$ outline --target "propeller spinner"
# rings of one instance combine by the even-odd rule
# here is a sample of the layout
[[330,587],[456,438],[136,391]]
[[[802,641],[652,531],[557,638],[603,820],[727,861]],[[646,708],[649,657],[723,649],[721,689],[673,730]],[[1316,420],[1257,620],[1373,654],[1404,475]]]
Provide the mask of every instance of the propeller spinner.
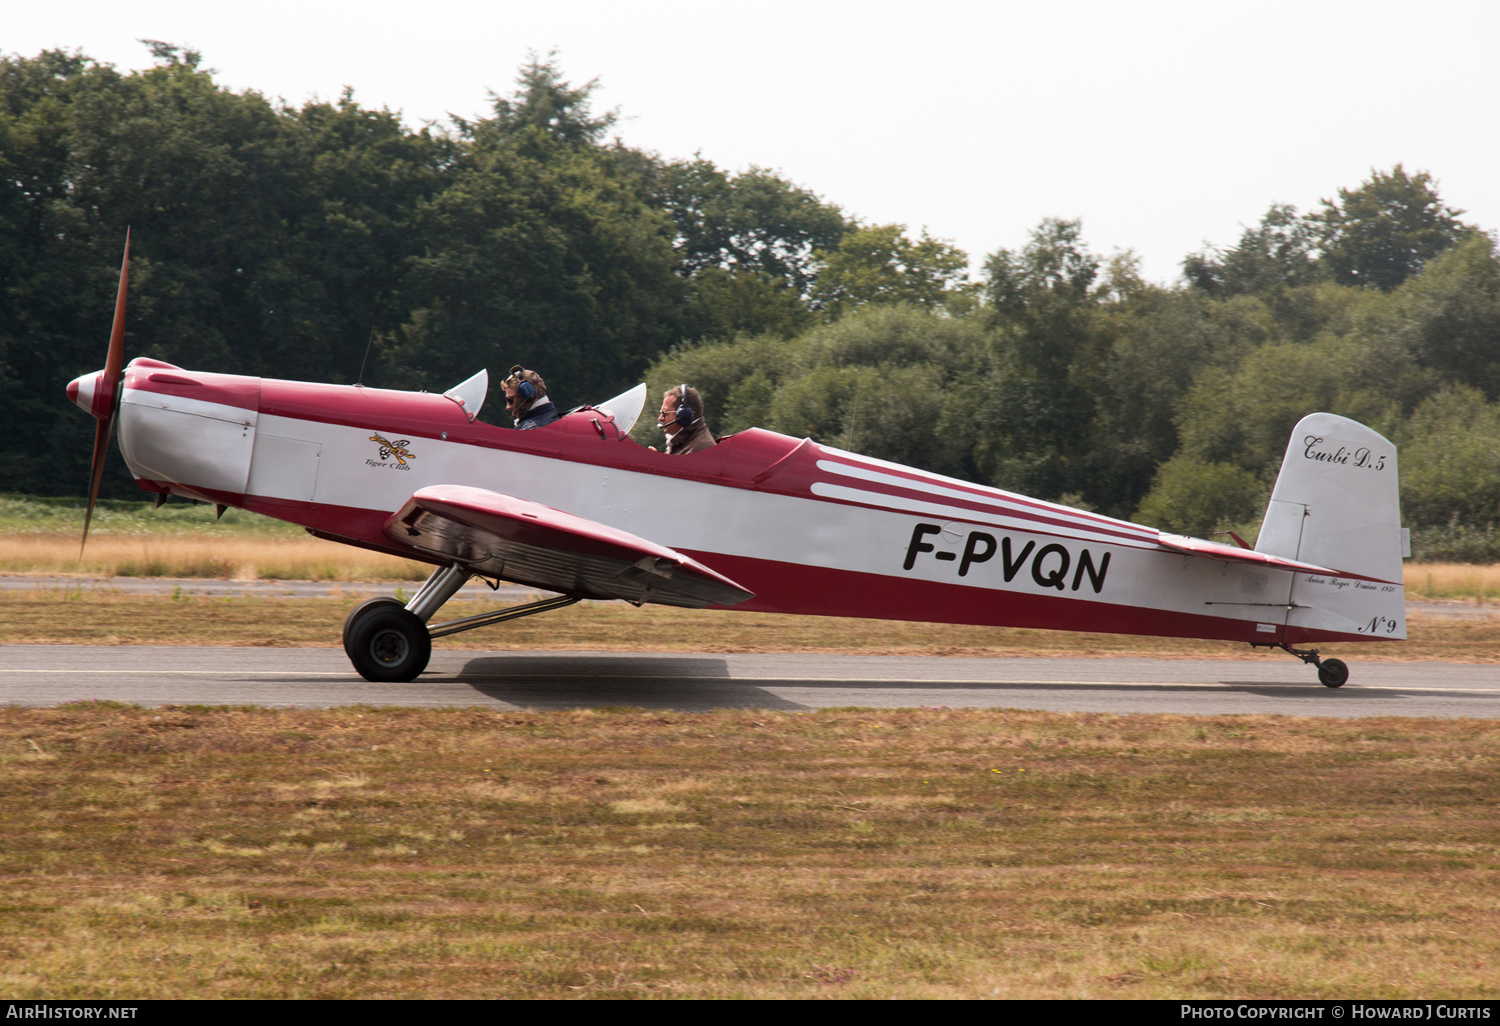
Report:
[[68,398],[97,418],[88,500],[80,548],[80,560],[84,552],[89,528],[102,480],[104,465],[118,408],[123,357],[123,342],[127,289],[130,235],[128,228],[105,369],[75,378],[67,387]]

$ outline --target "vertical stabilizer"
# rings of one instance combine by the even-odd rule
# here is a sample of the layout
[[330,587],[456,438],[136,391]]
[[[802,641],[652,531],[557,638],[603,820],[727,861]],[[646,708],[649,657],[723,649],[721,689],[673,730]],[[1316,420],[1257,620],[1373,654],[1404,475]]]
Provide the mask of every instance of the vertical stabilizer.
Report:
[[1401,581],[1402,543],[1400,520],[1397,457],[1394,445],[1370,428],[1351,420],[1324,412],[1303,417],[1292,434],[1256,546],[1256,550],[1390,582]]
[[1352,580],[1299,573],[1293,582],[1287,622],[1289,640],[1296,640],[1295,628],[1400,638],[1405,636],[1402,578],[1403,537],[1400,521],[1397,457],[1394,445],[1369,427],[1325,412],[1304,417],[1293,431],[1256,546],[1257,551],[1311,563],[1366,580]]

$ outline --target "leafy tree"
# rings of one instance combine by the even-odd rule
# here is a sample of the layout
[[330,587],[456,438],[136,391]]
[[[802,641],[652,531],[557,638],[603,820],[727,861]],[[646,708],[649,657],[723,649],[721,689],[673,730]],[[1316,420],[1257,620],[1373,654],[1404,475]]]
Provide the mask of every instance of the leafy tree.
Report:
[[735,274],[755,273],[780,282],[798,297],[805,297],[816,277],[813,252],[833,248],[852,227],[840,209],[767,170],[753,166],[741,174],[730,174],[699,156],[691,160],[667,162],[657,170],[653,203],[671,217],[683,275],[692,277],[711,267]]
[[1190,285],[1215,298],[1245,294],[1264,295],[1313,283],[1319,272],[1315,254],[1316,240],[1315,225],[1297,214],[1295,206],[1274,203],[1256,227],[1244,230],[1236,246],[1226,251],[1208,250],[1188,257],[1183,261],[1184,276]]
[[544,61],[531,51],[517,78],[517,90],[510,98],[492,94],[493,117],[477,125],[465,124],[464,128],[481,133],[486,131],[515,140],[519,147],[558,145],[580,147],[596,145],[618,118],[613,110],[596,116],[592,109],[592,95],[598,84],[596,79],[576,88],[564,79],[556,58],[556,51],[551,51]]
[[940,409],[944,396],[930,392],[931,382],[941,373],[938,368],[921,365],[901,367],[823,366],[777,393],[771,412],[771,427],[789,434],[809,436],[822,443],[901,463],[943,471],[949,457],[940,429],[940,417],[933,414]]
[[1500,521],[1500,404],[1489,402],[1476,390],[1459,384],[1432,396],[1414,412],[1400,452],[1403,515],[1417,525],[1444,526],[1454,523],[1480,527]]
[[1425,171],[1409,176],[1400,163],[1389,173],[1373,171],[1370,179],[1354,190],[1339,189],[1337,200],[1322,200],[1322,210],[1313,217],[1322,251],[1322,261],[1335,283],[1390,291],[1421,270],[1423,265],[1473,230],[1458,220],[1461,211],[1445,206],[1436,192],[1431,175]]
[[1393,304],[1385,308],[1383,322],[1368,321],[1361,327],[1368,332],[1384,331],[1392,335],[1413,354],[1418,363],[1436,372],[1445,381],[1468,383],[1493,399],[1500,395],[1500,261],[1493,238],[1477,232],[1429,262],[1420,274],[1403,283],[1392,295]]
[[1100,259],[1088,251],[1082,240],[1081,221],[1047,218],[1032,232],[1027,244],[1018,254],[1002,248],[986,260],[986,296],[995,309],[1013,320],[1026,321],[1054,312],[1070,315],[1087,304],[1100,267]]
[[1174,533],[1205,537],[1217,531],[1226,531],[1254,518],[1262,511],[1269,492],[1253,473],[1233,464],[1194,461],[1191,457],[1179,455],[1163,463],[1156,473],[1151,491],[1136,512],[1137,521]]
[[[60,406],[61,387],[84,368],[101,366],[108,328],[106,297],[110,293],[109,272],[93,273],[92,248],[85,218],[69,204],[72,107],[81,95],[113,74],[79,55],[48,50],[34,59],[0,58],[0,409],[8,436],[29,439],[12,454],[6,469],[11,486],[46,492],[58,487],[77,493],[86,488],[88,453],[92,446],[93,422]],[[80,337],[92,343],[89,361],[78,367]],[[111,486],[124,484],[112,476]]]
[[1230,463],[1273,478],[1296,422],[1309,411],[1325,411],[1351,417],[1389,435],[1405,416],[1404,397],[1387,386],[1409,374],[1413,363],[1403,349],[1349,336],[1326,336],[1313,345],[1268,344],[1253,351],[1232,371],[1214,367],[1201,375],[1181,403],[1178,426],[1182,442],[1181,452],[1197,461]]
[[1099,329],[1094,288],[1101,261],[1083,245],[1080,222],[1045,219],[1019,253],[1000,249],[985,262],[985,292],[1002,340],[997,374],[965,387],[974,416],[973,451],[977,467],[992,483],[1051,499],[1072,491],[1095,503],[1086,468],[1097,407],[1092,388],[1108,348],[1108,337]]
[[201,61],[201,52],[164,41],[151,39],[139,39],[141,43],[147,47],[153,58],[165,65],[183,65],[195,70]]
[[700,157],[683,161],[648,161],[641,174],[650,184],[649,203],[670,216],[679,263],[678,273],[689,280],[688,336],[721,339],[740,333],[774,333],[789,337],[808,325],[812,318],[805,301],[816,272],[811,256],[816,249],[835,244],[846,232],[849,224],[840,210],[767,170],[753,166],[741,174],[731,174]]
[[974,290],[967,280],[967,255],[952,245],[929,236],[924,230],[917,241],[906,237],[904,225],[882,225],[856,228],[843,237],[835,249],[814,253],[820,269],[810,296],[831,321],[865,304],[904,303],[930,310],[942,309],[953,297],[970,295]]
[[795,290],[783,281],[762,271],[739,268],[728,270],[714,265],[698,269],[688,280],[689,305],[687,334],[701,338],[726,339],[739,334],[771,334],[788,338],[812,322],[812,315]]
[[796,437],[811,437],[816,441],[837,446],[847,442],[851,409],[862,387],[864,375],[874,376],[873,369],[858,367],[839,367],[826,365],[813,368],[777,391],[771,405],[768,427]]
[[1088,500],[1099,510],[1128,517],[1145,495],[1157,468],[1180,447],[1176,421],[1180,406],[1197,375],[1228,356],[1244,328],[1221,317],[1224,308],[1237,308],[1239,304],[1212,304],[1193,291],[1146,286],[1125,294],[1122,300],[1103,306],[1096,315],[1097,329],[1109,342],[1092,387],[1095,405],[1087,473],[1090,483]]
[[981,319],[952,317],[911,306],[874,305],[861,308],[837,322],[812,328],[798,339],[803,360],[810,366],[930,366],[938,369],[921,391],[926,394],[947,389],[956,383],[986,374],[992,366],[991,333],[986,330]]
[[775,397],[775,386],[768,374],[762,370],[756,370],[732,386],[725,401],[721,423],[726,433],[771,423],[771,407]]
[[807,366],[839,370],[838,380],[855,386],[833,410],[833,418],[818,420],[801,415],[806,402],[794,403],[778,394],[772,425],[789,433],[807,433],[819,441],[946,474],[972,478],[977,474],[970,458],[974,418],[967,389],[973,382],[988,380],[996,370],[992,334],[978,317],[954,317],[912,306],[871,305],[858,309],[836,322],[810,330],[797,340]]
[[[1493,390],[1500,382],[1500,265],[1490,238],[1476,234],[1443,252],[1391,293],[1326,283],[1301,291],[1309,302],[1305,314],[1316,335],[1302,342],[1273,306],[1246,295],[1204,306],[1211,322],[1238,306],[1242,319],[1229,346],[1221,345],[1176,405],[1181,458],[1192,466],[1231,465],[1258,477],[1267,488],[1278,469],[1291,427],[1308,411],[1325,410],[1355,418],[1398,440],[1428,438],[1443,420],[1431,411],[1430,398],[1448,383],[1465,382]],[[1480,524],[1473,506],[1454,502],[1452,489],[1429,482],[1407,490],[1408,514],[1429,526],[1444,525],[1457,510],[1468,524]],[[1403,480],[1422,477],[1414,467],[1431,462],[1435,448],[1421,441],[1410,455],[1403,441]],[[1140,509],[1160,517],[1163,506],[1158,490],[1181,484],[1159,474]],[[1480,480],[1486,474],[1472,464],[1448,461],[1451,466],[1463,465]],[[1459,410],[1461,400],[1448,398],[1444,410]],[[1476,413],[1476,432],[1482,435],[1482,416]],[[1419,408],[1428,412],[1408,421]],[[1469,452],[1455,442],[1455,452]]]

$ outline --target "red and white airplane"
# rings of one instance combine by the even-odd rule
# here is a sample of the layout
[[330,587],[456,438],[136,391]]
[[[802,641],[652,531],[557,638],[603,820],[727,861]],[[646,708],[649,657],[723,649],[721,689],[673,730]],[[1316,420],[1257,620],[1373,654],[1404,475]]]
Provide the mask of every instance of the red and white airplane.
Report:
[[[488,389],[484,370],[443,395],[207,373],[141,357],[122,368],[128,239],[106,367],[70,382],[68,397],[98,418],[84,542],[115,420],[122,452],[141,489],[240,508],[302,525],[316,536],[431,563],[437,569],[409,602],[378,598],[353,609],[344,627],[344,647],[358,673],[373,681],[411,681],[429,662],[431,639],[593,598],[758,611],[1220,639],[1282,649],[1317,667],[1322,684],[1339,688],[1349,676],[1346,664],[1297,647],[1312,642],[1405,638],[1402,559],[1408,544],[1400,524],[1395,447],[1368,427],[1328,413],[1311,413],[1294,429],[1255,549],[1190,538],[756,429],[739,432],[698,453],[667,456],[635,442],[629,435],[645,404],[645,385],[529,432],[493,427],[475,419]],[[442,624],[428,621],[465,582],[475,576],[558,592],[555,598]]]

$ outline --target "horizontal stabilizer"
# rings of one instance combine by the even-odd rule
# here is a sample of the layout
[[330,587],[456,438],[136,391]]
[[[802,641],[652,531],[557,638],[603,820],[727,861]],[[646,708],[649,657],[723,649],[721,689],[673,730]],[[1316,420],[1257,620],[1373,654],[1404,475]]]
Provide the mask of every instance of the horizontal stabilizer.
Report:
[[1163,549],[1217,560],[1247,564],[1266,568],[1325,574],[1332,572],[1327,568],[1309,563],[1305,563],[1258,551],[1190,537],[1162,533],[1157,542]]
[[385,532],[400,544],[465,564],[472,572],[583,598],[621,599],[638,604],[648,602],[692,608],[736,604],[754,596],[750,591],[683,554],[615,528],[536,503],[484,489],[453,485],[420,488],[385,525]]

